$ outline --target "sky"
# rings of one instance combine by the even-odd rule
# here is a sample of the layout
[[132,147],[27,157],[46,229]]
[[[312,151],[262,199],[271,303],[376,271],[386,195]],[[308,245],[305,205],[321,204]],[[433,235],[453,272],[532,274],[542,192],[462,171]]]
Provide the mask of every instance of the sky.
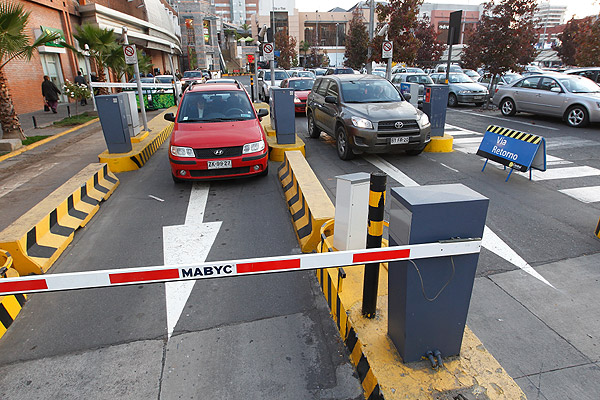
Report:
[[[574,14],[578,17],[584,17],[590,15],[597,15],[600,11],[600,0],[565,0],[561,1],[549,1],[553,5],[568,5],[565,23]],[[356,4],[359,0],[330,0],[326,2],[322,0],[296,0],[296,6],[299,11],[326,11],[335,7],[347,9]],[[480,0],[427,0],[424,2],[433,3],[439,3],[462,4],[476,5],[485,2]]]

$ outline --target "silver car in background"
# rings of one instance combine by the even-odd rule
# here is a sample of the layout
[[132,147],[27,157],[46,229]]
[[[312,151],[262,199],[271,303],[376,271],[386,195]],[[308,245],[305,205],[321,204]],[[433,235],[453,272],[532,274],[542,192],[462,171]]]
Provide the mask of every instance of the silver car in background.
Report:
[[493,99],[493,103],[498,106],[502,114],[506,116],[511,116],[518,112],[528,112],[536,114],[560,117],[571,127],[582,127],[591,122],[600,122],[600,87],[591,80],[581,76],[563,75],[532,75],[524,78],[512,84],[500,87]]
[[[449,79],[448,83],[449,87],[448,104],[449,107],[456,107],[460,103],[475,103],[476,106],[480,106],[484,104],[488,95],[488,91],[486,87],[480,84],[473,82],[473,80],[463,73],[451,73],[449,75]],[[430,75],[430,76],[434,83],[443,84],[445,83],[446,75],[445,73],[436,73]]]

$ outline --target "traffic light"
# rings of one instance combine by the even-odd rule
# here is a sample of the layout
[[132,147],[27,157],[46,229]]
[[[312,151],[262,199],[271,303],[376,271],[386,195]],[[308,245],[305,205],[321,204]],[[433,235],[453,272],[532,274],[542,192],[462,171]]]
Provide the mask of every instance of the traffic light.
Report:
[[254,55],[252,54],[247,54],[247,62],[250,63],[254,63]]

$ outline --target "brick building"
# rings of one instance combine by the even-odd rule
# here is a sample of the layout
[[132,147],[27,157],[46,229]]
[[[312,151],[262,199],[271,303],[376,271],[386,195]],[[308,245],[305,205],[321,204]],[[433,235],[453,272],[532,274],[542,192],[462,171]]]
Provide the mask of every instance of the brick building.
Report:
[[[173,43],[173,51],[176,56],[181,55],[180,34],[176,13],[166,0],[29,0],[18,0],[30,14],[29,22],[26,31],[31,37],[38,37],[42,31],[60,32],[64,42],[77,47],[76,41],[71,37],[78,25],[89,23],[105,28],[113,29],[117,35],[121,35],[123,25],[128,27],[129,41],[151,56],[155,67],[163,71],[170,68],[168,57]],[[72,81],[80,69],[86,72],[85,60],[58,43],[52,43],[38,49],[29,62],[22,60],[13,60],[4,66],[4,72],[8,82],[8,86],[17,114],[40,110],[44,105],[41,91],[41,85],[44,75],[48,75],[53,82],[60,88],[67,79]],[[178,57],[174,57],[175,69],[179,66]],[[65,102],[69,100],[63,95],[59,101]]]

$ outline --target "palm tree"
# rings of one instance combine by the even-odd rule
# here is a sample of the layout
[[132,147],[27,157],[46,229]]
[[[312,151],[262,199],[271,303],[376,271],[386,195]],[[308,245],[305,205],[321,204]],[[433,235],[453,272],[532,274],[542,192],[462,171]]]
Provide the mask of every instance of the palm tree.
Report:
[[19,59],[23,59],[30,60],[33,55],[36,48],[49,42],[51,42],[60,38],[60,33],[43,34],[30,45],[30,37],[25,33],[30,14],[30,12],[25,12],[22,4],[17,4],[11,1],[2,1],[0,4],[0,122],[2,129],[4,138],[16,138],[25,139],[22,128],[15,110],[11,95],[8,88],[6,76],[3,71],[3,67],[12,60]]
[[[95,61],[97,71],[98,81],[105,82],[106,80],[105,68],[113,61],[116,53],[116,49],[120,49],[120,45],[117,41],[116,35],[112,29],[103,29],[90,24],[86,24],[77,27],[76,32],[73,36],[78,42],[80,48],[84,48],[86,44],[89,46],[90,55],[91,59]],[[102,94],[108,94],[107,88],[101,88],[99,92]],[[70,47],[74,51],[78,50]]]
[[304,53],[303,63],[303,67],[306,67],[306,54],[311,47],[310,43],[306,41],[301,41],[299,45],[299,51]]

